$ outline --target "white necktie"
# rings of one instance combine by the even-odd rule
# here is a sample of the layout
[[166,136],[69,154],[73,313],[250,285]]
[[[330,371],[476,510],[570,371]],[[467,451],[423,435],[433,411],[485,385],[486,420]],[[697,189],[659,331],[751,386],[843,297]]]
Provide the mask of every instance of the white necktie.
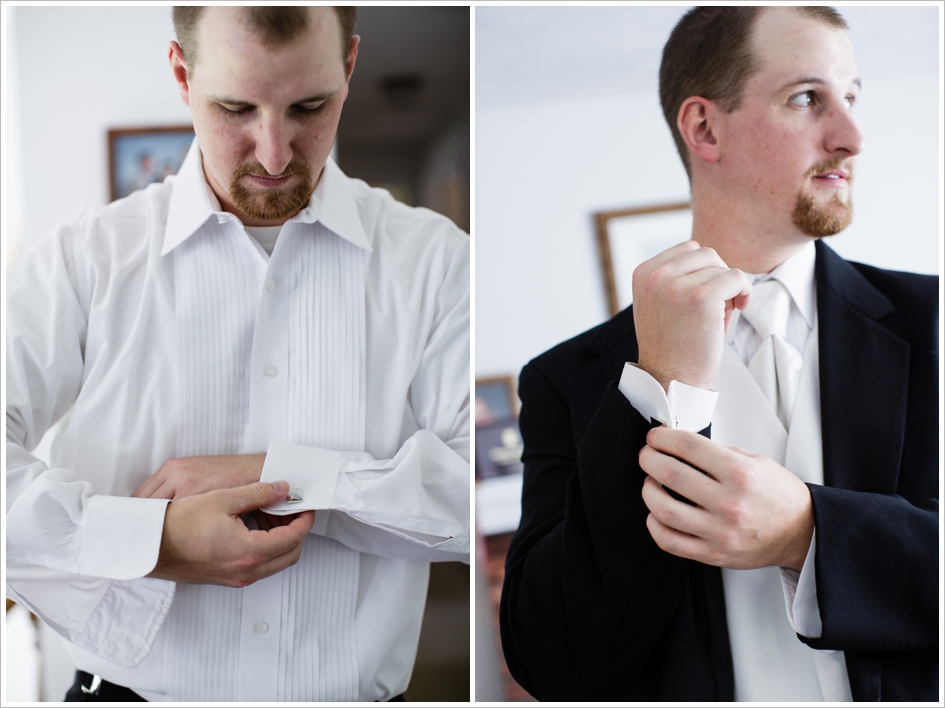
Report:
[[764,340],[749,363],[749,369],[774,409],[786,430],[790,430],[790,423],[803,365],[803,356],[786,338],[792,298],[785,287],[777,280],[770,279],[754,284],[749,305],[742,314]]

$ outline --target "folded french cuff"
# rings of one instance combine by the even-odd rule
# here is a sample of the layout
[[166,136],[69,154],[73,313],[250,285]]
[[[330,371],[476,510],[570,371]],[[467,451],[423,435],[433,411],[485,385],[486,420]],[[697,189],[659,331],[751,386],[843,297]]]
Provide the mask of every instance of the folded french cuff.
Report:
[[144,577],[155,568],[159,555],[166,507],[170,500],[120,497],[93,495],[88,502],[82,547],[82,552],[78,561],[78,575],[123,580],[129,580]]
[[296,498],[264,509],[265,512],[275,515],[286,515],[308,510],[322,510],[329,509],[337,481],[341,456],[341,452],[282,442],[271,442],[259,481],[266,482],[286,481],[290,487],[290,498]]
[[667,393],[655,378],[632,363],[625,364],[618,388],[638,412],[649,420],[660,423],[670,428],[678,428],[694,432],[699,432],[709,426],[718,396],[718,392],[694,387],[672,380]]
[[781,568],[780,572],[787,615],[792,628],[797,634],[810,639],[820,638],[822,634],[822,620],[816,594],[815,556],[816,552],[816,528],[813,533],[809,550],[800,573],[790,569]]

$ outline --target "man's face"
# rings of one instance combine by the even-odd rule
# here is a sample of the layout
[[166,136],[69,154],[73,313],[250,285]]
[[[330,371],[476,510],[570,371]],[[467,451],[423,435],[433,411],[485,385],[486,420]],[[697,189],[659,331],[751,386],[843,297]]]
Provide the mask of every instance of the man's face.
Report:
[[842,30],[802,16],[788,8],[768,8],[758,17],[751,44],[762,69],[747,81],[742,105],[736,112],[721,116],[721,163],[726,163],[723,178],[760,221],[769,220],[774,228],[817,237],[835,234],[847,226],[852,218],[851,186],[855,157],[862,148],[862,138],[851,111],[859,90],[859,77],[850,40]]
[[276,49],[265,48],[244,26],[239,8],[207,7],[200,20],[197,34],[198,60],[189,77],[181,82],[182,72],[175,67],[173,44],[170,59],[185,102],[190,106],[207,180],[225,209],[239,216],[248,225],[274,225],[283,223],[306,206],[331,151],[348,87],[347,79],[356,58],[356,40],[348,54],[347,66],[342,60],[341,31],[335,11],[329,7],[310,8],[309,24],[304,33]]

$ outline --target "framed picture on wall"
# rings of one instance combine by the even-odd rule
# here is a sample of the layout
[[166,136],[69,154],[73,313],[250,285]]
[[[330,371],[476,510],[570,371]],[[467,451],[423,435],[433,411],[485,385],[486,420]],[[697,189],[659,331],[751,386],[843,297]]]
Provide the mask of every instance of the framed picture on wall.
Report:
[[605,295],[611,318],[632,303],[632,273],[639,264],[672,246],[690,238],[692,229],[692,216],[689,202],[599,212],[594,214]]
[[114,129],[108,131],[110,200],[120,199],[154,182],[161,182],[165,177],[178,171],[195,136],[192,126],[173,126],[129,129]]
[[513,419],[517,417],[517,397],[512,375],[484,378],[477,378],[475,382],[475,423],[477,428],[482,426]]

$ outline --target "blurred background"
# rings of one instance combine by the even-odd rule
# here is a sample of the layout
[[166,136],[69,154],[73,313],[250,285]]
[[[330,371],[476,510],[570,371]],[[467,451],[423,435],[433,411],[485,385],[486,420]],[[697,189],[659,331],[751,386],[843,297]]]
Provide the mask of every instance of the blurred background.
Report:
[[[167,128],[188,128],[191,115],[180,99],[167,62],[168,43],[174,38],[170,7],[5,7],[4,66],[5,85],[4,120],[6,133],[3,242],[5,270],[63,220],[72,219],[89,206],[108,203],[111,193],[140,177],[159,179],[167,173],[181,135]],[[363,39],[335,147],[335,160],[348,175],[389,190],[398,200],[444,213],[463,229],[469,231],[470,10],[466,7],[374,7],[360,8],[357,32]],[[428,601],[414,674],[406,695],[407,700],[468,701],[470,696],[469,637],[470,574],[466,564],[446,563],[432,565]],[[6,619],[6,694],[9,701],[61,701],[75,673],[55,634],[36,625],[26,611],[8,603]],[[118,178],[133,167],[131,177]]]
[[[481,537],[481,584],[491,588],[488,625],[497,628],[495,609],[501,586],[505,549],[518,522],[521,474],[513,448],[521,446],[514,417],[517,401],[502,404],[497,385],[515,398],[517,373],[532,357],[610,318],[598,233],[605,221],[620,309],[631,302],[626,279],[638,262],[687,237],[687,210],[653,213],[655,207],[688,203],[688,181],[659,107],[657,78],[663,45],[686,7],[476,7],[476,285],[475,374],[477,378],[477,518]],[[851,228],[827,242],[844,257],[892,269],[939,273],[942,226],[940,48],[942,7],[843,7],[838,8],[848,22],[863,85],[855,113],[866,143],[853,188],[855,215]],[[512,701],[528,697],[506,674],[492,693]],[[492,646],[501,673],[501,655],[496,638]],[[477,632],[477,653],[486,639]]]

